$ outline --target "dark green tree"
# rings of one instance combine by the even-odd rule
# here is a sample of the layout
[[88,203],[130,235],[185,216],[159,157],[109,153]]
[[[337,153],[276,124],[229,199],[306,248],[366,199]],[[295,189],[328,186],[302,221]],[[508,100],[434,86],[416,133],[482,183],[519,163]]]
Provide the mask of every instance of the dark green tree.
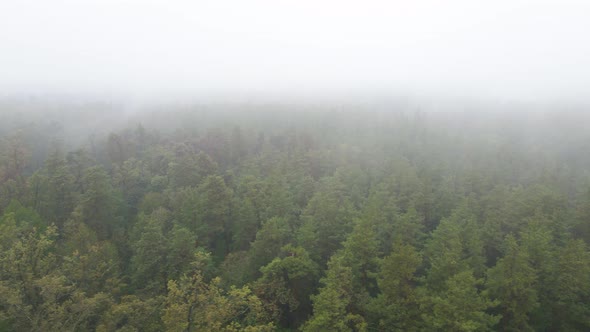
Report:
[[533,331],[529,319],[530,313],[539,305],[538,300],[538,295],[536,290],[537,282],[537,274],[530,262],[530,257],[526,251],[519,245],[514,237],[510,235],[505,240],[504,256],[499,260],[496,265],[488,271],[487,288],[489,290],[491,298],[499,301],[499,309],[498,313],[502,316],[498,326],[502,331]]

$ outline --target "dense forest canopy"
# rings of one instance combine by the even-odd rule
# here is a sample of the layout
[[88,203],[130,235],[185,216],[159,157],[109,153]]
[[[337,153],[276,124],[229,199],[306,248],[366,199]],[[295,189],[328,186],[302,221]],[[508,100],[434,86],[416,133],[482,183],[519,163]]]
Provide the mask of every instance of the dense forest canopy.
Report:
[[0,331],[520,331],[590,331],[590,155],[590,114],[578,108],[550,108],[532,113],[524,106],[457,104],[436,108],[404,102],[331,105],[217,104],[128,107],[118,103],[3,100],[0,107]]

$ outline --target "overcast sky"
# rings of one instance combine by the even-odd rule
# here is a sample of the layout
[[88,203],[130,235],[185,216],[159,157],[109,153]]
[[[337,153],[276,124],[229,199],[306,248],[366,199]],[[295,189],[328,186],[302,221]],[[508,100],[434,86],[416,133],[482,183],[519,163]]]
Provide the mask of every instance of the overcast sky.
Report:
[[589,101],[590,94],[590,1],[496,0],[491,1],[423,0],[358,1],[334,0],[238,0],[234,1],[114,0],[1,0],[0,8],[0,94],[24,93],[37,94],[49,93],[175,96],[242,98],[246,96],[307,95],[413,95],[492,98],[539,101],[560,99]]

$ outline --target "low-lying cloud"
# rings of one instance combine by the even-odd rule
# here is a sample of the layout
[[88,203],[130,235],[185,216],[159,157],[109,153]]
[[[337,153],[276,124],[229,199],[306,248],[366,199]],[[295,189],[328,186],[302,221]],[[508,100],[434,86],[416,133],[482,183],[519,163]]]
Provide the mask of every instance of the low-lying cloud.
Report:
[[560,1],[501,0],[490,2],[462,1],[317,1],[299,0],[210,1],[68,0],[42,1],[4,1],[0,6],[0,94],[39,94],[52,93],[160,97],[209,97],[236,98],[406,95],[483,98],[535,101],[560,100],[587,101],[590,82],[590,45],[587,34],[590,29],[590,4],[585,1],[564,0]]

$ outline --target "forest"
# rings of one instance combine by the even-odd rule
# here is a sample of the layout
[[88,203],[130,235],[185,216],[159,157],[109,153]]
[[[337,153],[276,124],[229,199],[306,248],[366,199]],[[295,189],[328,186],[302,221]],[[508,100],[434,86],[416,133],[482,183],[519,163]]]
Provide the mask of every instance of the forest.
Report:
[[590,331],[590,114],[579,108],[558,105],[540,109],[517,105],[464,103],[438,107],[403,102],[342,104],[214,104],[154,105],[130,108],[118,103],[5,99],[0,104],[0,331],[306,331]]

